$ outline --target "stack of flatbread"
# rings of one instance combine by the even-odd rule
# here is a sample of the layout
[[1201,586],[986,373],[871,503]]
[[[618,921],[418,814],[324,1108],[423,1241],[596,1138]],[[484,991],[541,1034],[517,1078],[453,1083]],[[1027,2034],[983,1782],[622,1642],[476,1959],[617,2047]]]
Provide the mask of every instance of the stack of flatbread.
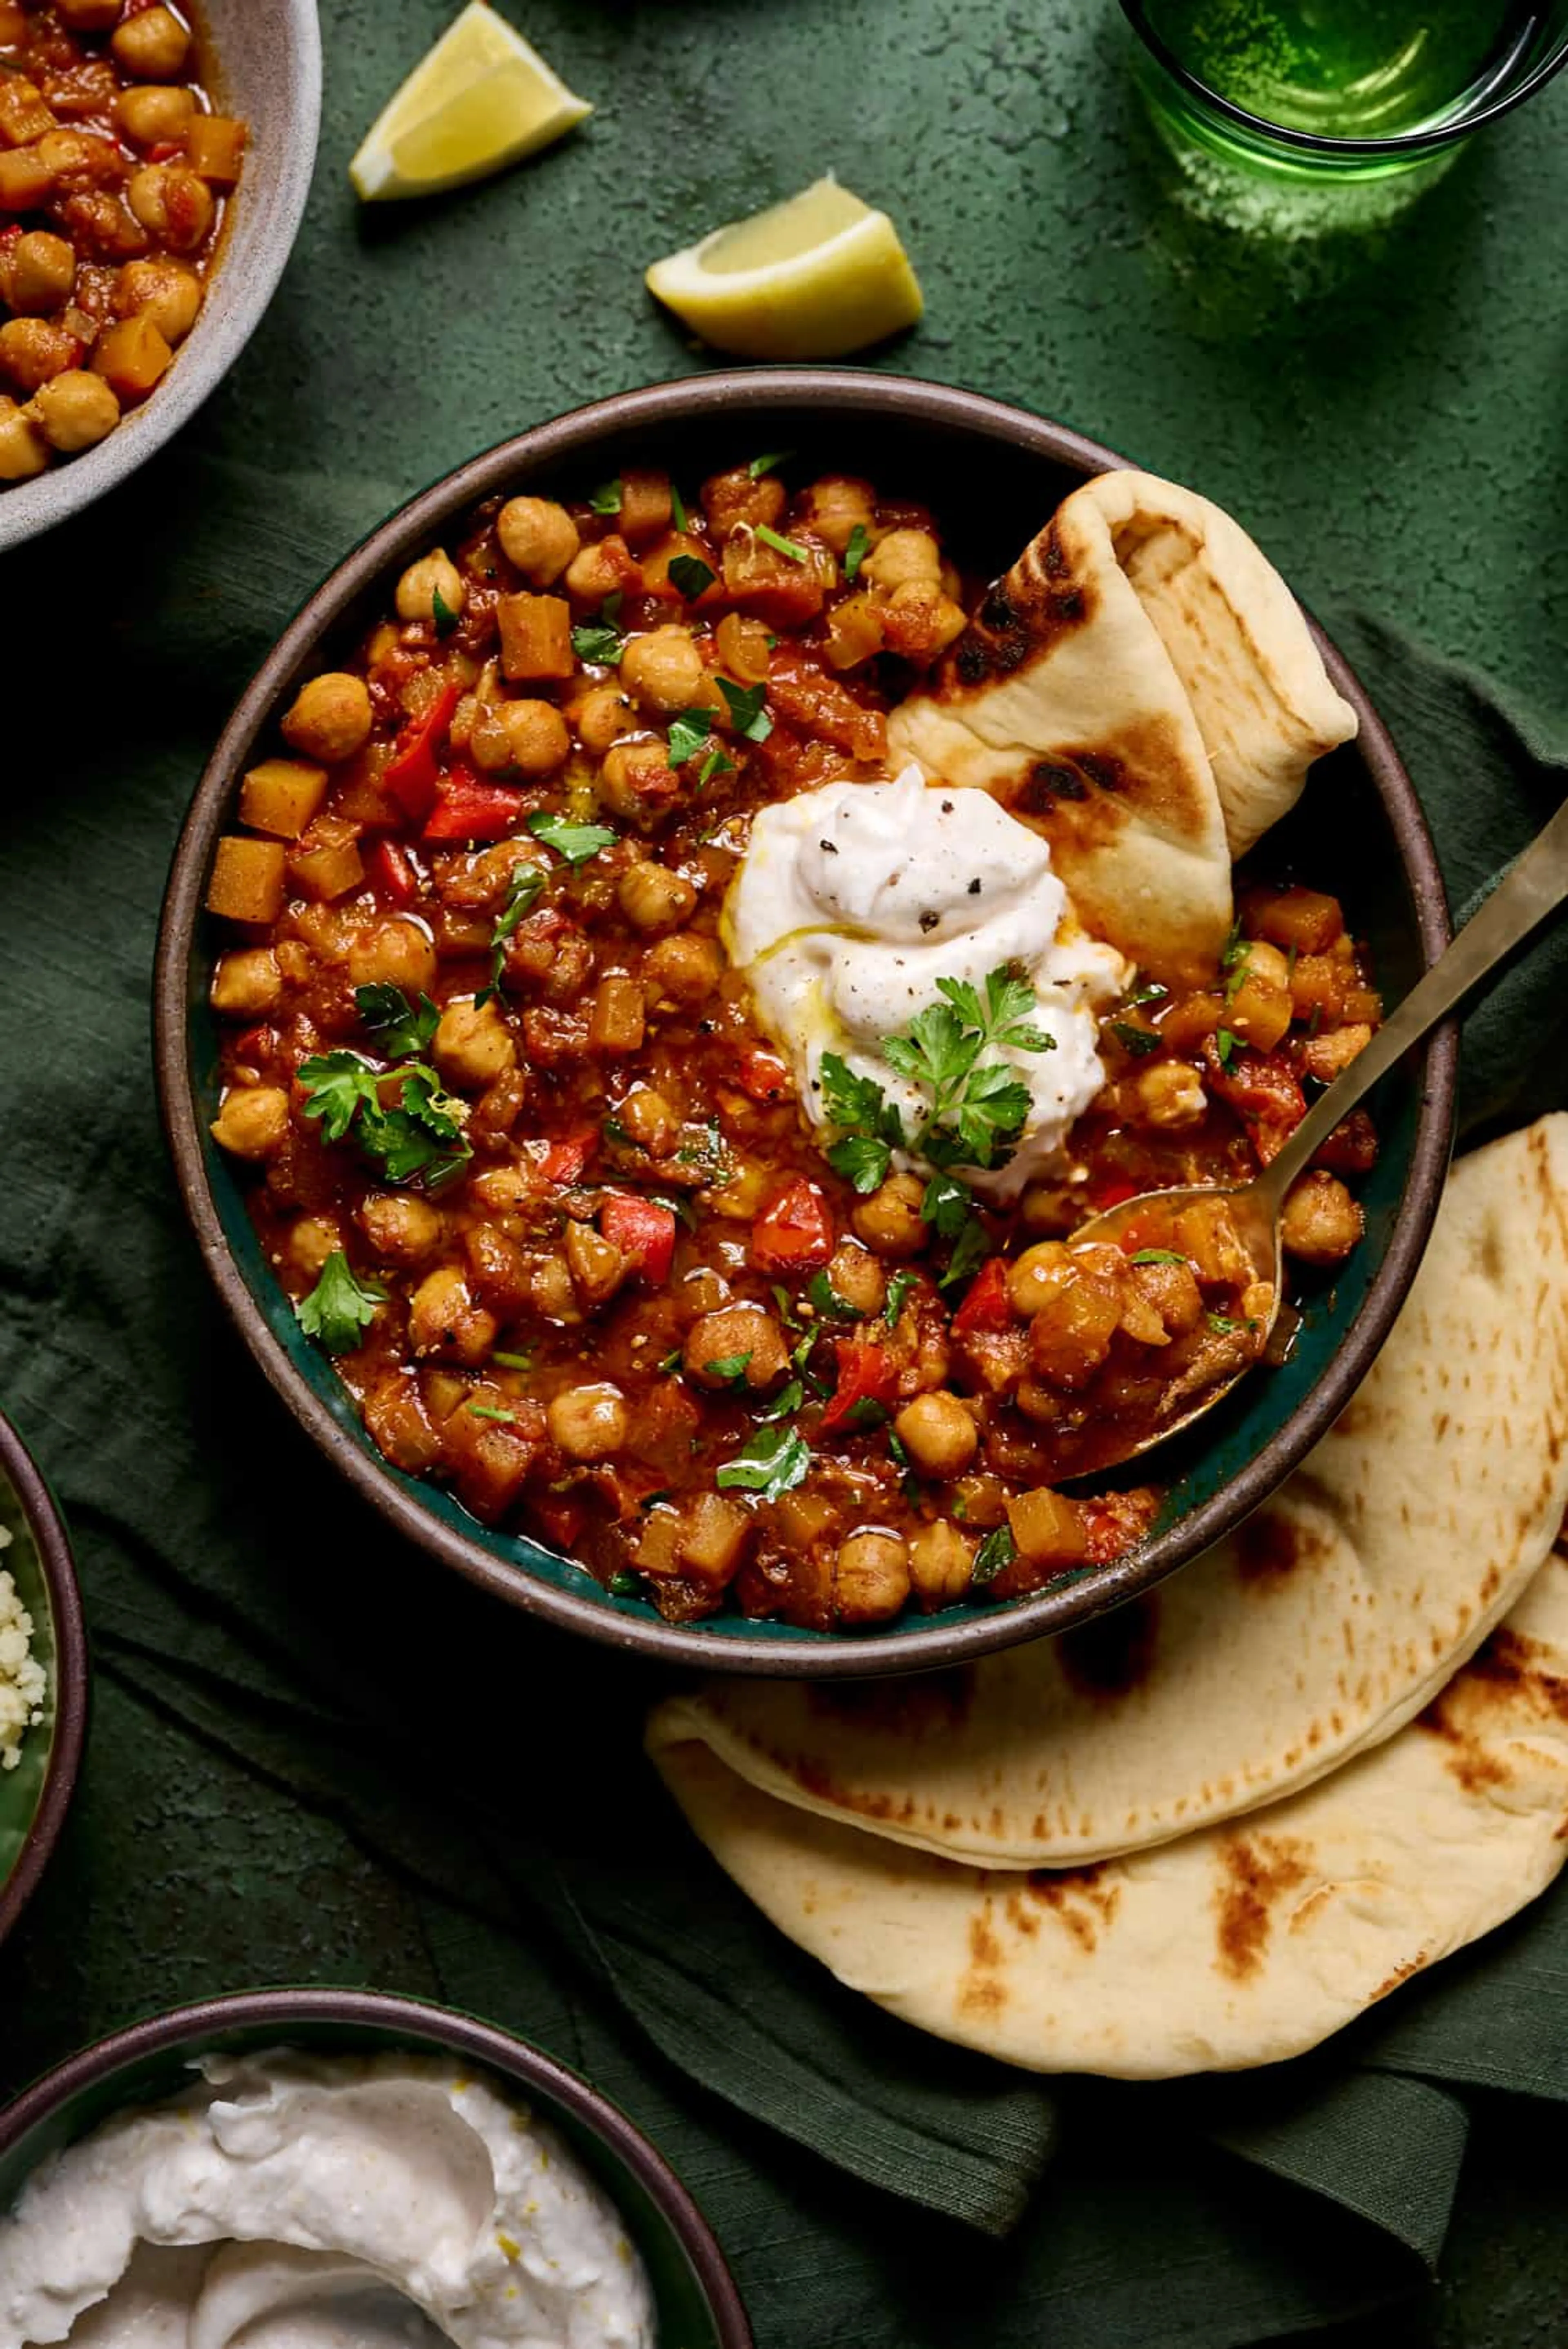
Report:
[[[1147,1597],[1077,1631],[926,1678],[853,1685],[715,1681],[655,1712],[649,1750],[699,1837],[778,1927],[851,1987],[919,2027],[1033,2069],[1151,2077],[1257,2064],[1301,2053],[1535,1897],[1568,1857],[1568,1559],[1553,1549],[1568,1498],[1568,1117],[1551,1117],[1458,1163],[1422,1268],[1388,1343],[1357,1396],[1297,1475],[1236,1534]],[[1245,536],[1201,501],[1141,476],[1110,475],[1077,492],[992,595],[933,693],[897,713],[897,755],[1030,804],[1093,927],[1115,937],[1139,885],[1185,875],[1161,950],[1169,964],[1212,952],[1230,918],[1230,859],[1294,800],[1313,755],[1352,730],[1293,603]],[[1086,637],[1133,713],[1112,767],[1095,768],[1081,744],[1104,736]],[[1123,947],[1148,965],[1147,912]]]

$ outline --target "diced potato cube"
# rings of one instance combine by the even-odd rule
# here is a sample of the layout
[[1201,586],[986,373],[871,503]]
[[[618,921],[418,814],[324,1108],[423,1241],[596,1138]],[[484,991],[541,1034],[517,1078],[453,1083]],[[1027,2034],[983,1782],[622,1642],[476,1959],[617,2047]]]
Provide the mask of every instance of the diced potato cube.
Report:
[[751,1520],[744,1508],[717,1493],[700,1495],[690,1509],[678,1553],[680,1566],[717,1588],[729,1581],[741,1565],[751,1526]]
[[632,1053],[641,1049],[645,1029],[645,1004],[640,984],[628,975],[608,974],[598,980],[590,1019],[588,1040],[591,1050],[617,1055]]
[[1197,1202],[1180,1210],[1175,1219],[1175,1247],[1189,1258],[1201,1284],[1242,1286],[1253,1277],[1254,1268],[1242,1245],[1227,1204],[1219,1198]]
[[621,501],[618,517],[619,533],[632,548],[646,544],[669,529],[673,515],[670,479],[666,472],[649,469],[623,468],[620,477]]
[[330,902],[362,885],[365,872],[358,849],[357,829],[339,819],[320,819],[287,858],[288,871],[300,892],[316,902]]
[[503,674],[510,682],[569,678],[575,672],[576,659],[571,642],[570,605],[564,597],[520,593],[499,598],[496,608],[501,636]]
[[269,947],[236,950],[220,957],[212,985],[211,999],[213,1009],[231,1018],[255,1019],[275,1009],[282,999],[284,978],[275,955]]
[[1248,928],[1256,936],[1287,950],[1294,947],[1299,955],[1324,954],[1343,932],[1345,923],[1338,901],[1324,893],[1293,885],[1282,888],[1261,887],[1247,894],[1243,908]]
[[854,668],[884,649],[884,630],[881,605],[869,595],[861,590],[836,604],[828,617],[825,651],[828,665],[837,672]]
[[192,171],[212,183],[227,186],[238,180],[246,141],[246,126],[243,120],[213,115],[195,114],[187,124],[184,135],[187,161]]
[[205,904],[210,912],[235,921],[265,924],[276,920],[285,901],[286,850],[280,843],[225,835],[218,843]]
[[1083,1561],[1087,1554],[1086,1533],[1078,1510],[1073,1503],[1048,1487],[1040,1487],[1012,1498],[1007,1503],[1008,1520],[1020,1559],[1033,1566],[1068,1568]]
[[284,759],[268,759],[248,771],[243,781],[240,805],[240,819],[253,829],[287,840],[298,839],[319,811],[327,792],[327,770],[306,762]]
[[1291,976],[1291,992],[1294,1017],[1309,1021],[1315,1012],[1319,1019],[1336,1023],[1343,1017],[1347,981],[1355,976],[1344,962],[1328,955],[1301,956]]
[[109,326],[99,337],[92,354],[91,366],[123,401],[136,400],[149,394],[172,362],[173,351],[149,315],[140,313]]
[[1072,1278],[1047,1295],[1034,1314],[1030,1330],[1031,1355],[1037,1371],[1048,1383],[1071,1391],[1085,1385],[1104,1362],[1121,1318],[1122,1301],[1119,1286],[1094,1278]]
[[56,181],[56,172],[36,145],[0,152],[0,212],[27,212],[40,208],[53,191]]
[[1224,1025],[1260,1052],[1270,1052],[1282,1040],[1293,1019],[1293,998],[1288,987],[1275,987],[1253,977],[1250,969],[1226,1008]]

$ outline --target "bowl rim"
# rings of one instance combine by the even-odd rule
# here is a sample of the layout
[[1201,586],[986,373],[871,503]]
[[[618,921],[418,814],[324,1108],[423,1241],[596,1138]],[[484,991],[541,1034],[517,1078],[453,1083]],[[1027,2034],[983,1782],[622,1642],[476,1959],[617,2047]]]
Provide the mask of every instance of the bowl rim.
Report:
[[[106,440],[60,467],[0,492],[0,554],[53,529],[119,486],[171,441],[223,381],[260,324],[295,248],[313,180],[319,140],[322,88],[322,44],[317,0],[272,0],[292,39],[278,51],[288,59],[290,86],[274,171],[257,180],[257,202],[265,214],[265,229],[257,249],[234,274],[239,290],[232,306],[200,318],[163,384]],[[214,275],[228,285],[235,222],[232,216],[224,224]],[[211,38],[202,10],[201,36]],[[221,79],[222,54],[215,57]]]
[[[702,1629],[643,1619],[549,1585],[441,1523],[338,1424],[275,1340],[230,1251],[205,1170],[190,1065],[187,977],[213,844],[230,810],[245,758],[275,706],[354,600],[454,514],[505,487],[521,473],[587,458],[607,435],[706,420],[726,429],[757,409],[894,418],[1022,448],[1086,479],[1127,461],[1071,429],[969,389],[861,368],[780,367],[726,369],[612,395],[545,421],[461,463],[370,531],[302,604],[244,689],[203,771],[178,838],[160,924],[152,992],[155,1073],[161,1119],[181,1195],[210,1276],[251,1354],[296,1421],[384,1520],[433,1557],[523,1609],[608,1646],[707,1671],[798,1679],[871,1678],[954,1665],[1085,1621],[1161,1581],[1260,1506],[1326,1431],[1368,1371],[1414,1278],[1436,1215],[1452,1144],[1458,1023],[1436,1030],[1420,1057],[1421,1095],[1402,1206],[1385,1257],[1324,1376],[1241,1473],[1176,1526],[1085,1582],[1054,1586],[953,1624],[940,1616],[899,1637],[828,1632],[797,1641],[740,1632],[718,1640]],[[1358,713],[1358,750],[1377,787],[1412,898],[1417,946],[1428,968],[1451,933],[1442,874],[1414,785],[1355,671],[1308,615],[1334,685]]]
[[721,2349],[755,2349],[750,2322],[716,2236],[690,2191],[652,2140],[593,2084],[532,2043],[497,2025],[434,2002],[400,1993],[322,1986],[265,1988],[213,1995],[133,2021],[78,2051],[36,2078],[0,2112],[0,2157],[75,2096],[143,2058],[171,2052],[202,2033],[279,2025],[281,2045],[290,2024],[376,2025],[414,2038],[438,2039],[460,2055],[553,2100],[569,2112],[618,2158],[649,2196],[688,2258],[716,2324]]
[[50,1605],[54,1645],[53,1682],[54,1718],[49,1754],[39,1800],[14,1867],[0,1885],[0,1942],[8,1935],[30,1899],[57,1845],[75,1792],[84,1748],[88,1704],[89,1664],[83,1610],[69,1540],[58,1506],[13,1423],[0,1413],[0,1468],[16,1491],[35,1543]]

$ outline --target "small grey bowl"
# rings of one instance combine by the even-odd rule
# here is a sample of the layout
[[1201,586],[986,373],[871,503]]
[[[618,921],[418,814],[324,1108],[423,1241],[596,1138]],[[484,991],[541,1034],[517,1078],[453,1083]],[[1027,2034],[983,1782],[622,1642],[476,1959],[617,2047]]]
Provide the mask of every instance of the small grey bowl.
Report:
[[89,1666],[81,1605],[68,1538],[58,1507],[14,1426],[0,1413],[0,1526],[11,1538],[0,1549],[0,1569],[9,1574],[34,1625],[32,1651],[47,1677],[42,1718],[23,1738],[19,1765],[0,1773],[0,1941],[6,1938],[35,1890],[62,1831],[78,1773],[87,1726]]
[[179,430],[224,376],[260,322],[292,250],[309,191],[318,135],[321,90],[321,47],[316,0],[204,0],[198,15],[207,75],[220,103],[249,124],[247,150],[206,300],[195,326],[163,381],[103,442],[26,482],[0,489],[0,552],[26,541],[78,512],[130,475]]

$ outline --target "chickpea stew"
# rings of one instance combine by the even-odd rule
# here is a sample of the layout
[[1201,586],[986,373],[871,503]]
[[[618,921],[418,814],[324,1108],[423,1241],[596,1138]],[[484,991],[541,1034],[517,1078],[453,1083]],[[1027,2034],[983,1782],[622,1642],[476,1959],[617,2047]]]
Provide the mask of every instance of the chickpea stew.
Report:
[[[212,986],[223,1033],[216,1141],[244,1171],[251,1218],[306,1333],[330,1352],[382,1454],[405,1473],[441,1480],[483,1524],[532,1535],[677,1623],[731,1609],[815,1630],[850,1629],[972,1599],[1012,1598],[1111,1560],[1148,1533],[1160,1489],[1072,1490],[1074,1437],[1096,1415],[1225,1379],[1271,1307],[1220,1201],[1126,1253],[1071,1244],[1079,1223],[1144,1189],[1246,1180],[1381,1018],[1378,994],[1334,897],[1302,886],[1252,886],[1210,983],[1179,992],[1135,973],[1097,1018],[1098,1089],[1051,1168],[1003,1200],[971,1172],[1004,1164],[1023,1123],[1012,1069],[1054,1042],[1033,1029],[1005,964],[975,988],[947,981],[886,1052],[926,1086],[927,1123],[915,1133],[880,1089],[834,1072],[827,1148],[805,1114],[789,1057],[728,953],[725,906],[760,812],[827,788],[886,780],[886,712],[961,634],[979,591],[948,562],[930,513],[847,475],[792,482],[786,460],[763,455],[691,485],[632,467],[580,498],[493,500],[402,573],[389,612],[330,670],[306,679],[240,792],[240,830],[219,842],[206,902],[231,928]],[[1333,1266],[1357,1243],[1362,1215],[1345,1181],[1374,1164],[1374,1130],[1360,1113],[1337,1132],[1289,1206],[1286,1244],[1304,1265]]]
[[202,82],[192,24],[162,0],[0,0],[0,485],[24,481],[108,438],[128,409],[151,396],[197,319],[220,240],[226,200],[241,175],[246,127],[214,111]]

